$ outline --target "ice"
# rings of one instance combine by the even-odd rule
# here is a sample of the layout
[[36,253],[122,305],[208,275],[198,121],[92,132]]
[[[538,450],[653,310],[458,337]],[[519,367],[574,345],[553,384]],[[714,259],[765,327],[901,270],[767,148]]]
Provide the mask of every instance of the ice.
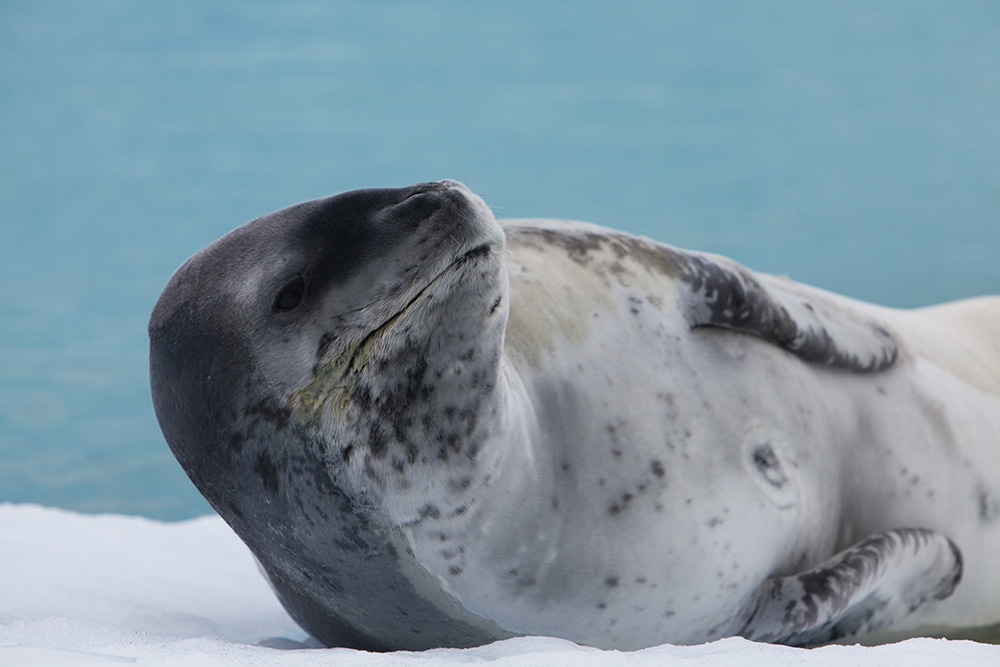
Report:
[[757,644],[736,637],[694,647],[663,646],[635,652],[602,651],[551,638],[518,638],[476,648],[378,654],[342,649],[321,649],[283,612],[246,548],[217,515],[176,523],[165,523],[137,517],[80,514],[32,505],[2,504],[0,516],[0,665],[194,665],[417,667],[470,664],[587,667],[605,666],[866,665],[935,666],[942,665],[1000,665],[1000,646],[922,638],[880,647],[832,646],[809,650]]

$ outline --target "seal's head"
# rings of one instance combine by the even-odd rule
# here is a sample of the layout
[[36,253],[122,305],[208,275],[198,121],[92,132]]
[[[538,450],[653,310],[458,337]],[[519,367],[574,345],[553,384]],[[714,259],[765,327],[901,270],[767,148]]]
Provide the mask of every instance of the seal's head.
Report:
[[[371,595],[349,554],[352,550],[392,552],[381,535],[373,548],[365,531],[375,524],[390,526],[419,517],[421,506],[399,497],[394,508],[381,503],[395,489],[414,489],[427,463],[469,447],[480,424],[478,412],[495,388],[507,308],[503,233],[483,201],[459,183],[444,181],[399,189],[360,190],[299,204],[247,223],[196,254],[174,274],[155,307],[150,322],[150,371],[154,407],[166,440],[192,481],[258,556],[289,609],[323,603],[293,601],[298,596],[335,597],[314,581],[323,577],[346,603],[342,576],[354,577],[360,596]],[[354,635],[364,611],[348,630],[308,629],[330,641],[370,645]],[[336,548],[347,572],[330,574],[338,557],[323,553]]]

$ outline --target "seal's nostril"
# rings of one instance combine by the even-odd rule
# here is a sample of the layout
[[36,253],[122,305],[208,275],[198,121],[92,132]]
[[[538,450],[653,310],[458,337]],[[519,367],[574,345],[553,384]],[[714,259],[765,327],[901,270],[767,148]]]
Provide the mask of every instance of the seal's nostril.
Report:
[[410,197],[393,208],[393,218],[405,222],[407,226],[418,226],[439,211],[446,202],[446,198],[436,192],[424,192]]

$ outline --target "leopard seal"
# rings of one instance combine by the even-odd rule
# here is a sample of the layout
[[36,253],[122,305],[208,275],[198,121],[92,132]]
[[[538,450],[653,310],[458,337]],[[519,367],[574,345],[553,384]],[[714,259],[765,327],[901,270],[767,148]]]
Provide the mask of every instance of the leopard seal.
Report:
[[665,643],[698,643],[729,635],[799,646],[875,632],[955,634],[1000,622],[1000,299],[983,298],[909,311],[877,307],[745,268],[725,257],[688,251],[585,223],[548,220],[496,220],[483,200],[455,181],[356,191],[291,206],[243,225],[195,254],[169,279],[149,323],[151,395],[165,439],[194,484],[252,550],[282,603],[301,626],[328,645],[380,650],[470,646],[523,634],[551,635],[599,647],[629,649]]

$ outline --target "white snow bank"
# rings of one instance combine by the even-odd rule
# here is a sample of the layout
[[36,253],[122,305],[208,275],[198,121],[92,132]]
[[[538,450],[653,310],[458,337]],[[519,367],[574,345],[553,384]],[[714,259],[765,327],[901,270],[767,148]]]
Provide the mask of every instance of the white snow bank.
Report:
[[119,665],[123,663],[191,666],[195,665],[425,667],[474,663],[579,667],[602,666],[831,665],[896,665],[910,667],[949,665],[1000,665],[1000,646],[922,638],[882,647],[833,646],[807,650],[757,644],[736,638],[693,647],[664,646],[630,653],[597,650],[550,638],[520,638],[468,650],[438,650],[419,653],[371,654],[352,650],[311,648],[313,643],[280,608],[246,548],[216,515],[179,523],[162,523],[135,517],[82,515],[37,506],[4,504],[0,506],[0,665]]

